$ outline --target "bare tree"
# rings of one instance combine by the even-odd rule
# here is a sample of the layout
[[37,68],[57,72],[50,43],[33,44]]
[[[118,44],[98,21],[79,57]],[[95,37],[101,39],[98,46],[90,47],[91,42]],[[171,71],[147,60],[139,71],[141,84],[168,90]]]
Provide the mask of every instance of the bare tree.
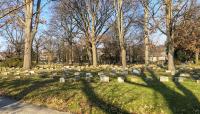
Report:
[[21,58],[22,52],[23,54],[24,39],[23,28],[19,27],[15,21],[14,23],[5,25],[3,28],[2,32],[1,30],[1,34],[5,39],[6,37],[7,42],[9,43],[8,45],[12,47],[13,47],[15,55],[15,57]]
[[126,67],[126,53],[125,42],[124,35],[123,20],[123,7],[122,9],[123,4],[123,0],[117,0],[117,3],[114,5],[116,5],[117,19],[118,34],[121,52],[121,60],[123,69],[127,68]]
[[[72,6],[71,7],[74,12],[74,19],[76,20],[78,27],[83,33],[85,37],[86,46],[89,58],[90,58],[90,62],[92,60],[93,66],[97,66],[98,62],[97,61],[97,52],[96,46],[98,42],[104,34],[108,31],[109,27],[108,23],[110,18],[111,17],[113,12],[112,7],[110,4],[110,1],[104,0],[94,0],[96,1],[88,0],[72,0],[71,3]],[[92,55],[92,59],[91,56]],[[92,51],[92,54],[91,53]]]

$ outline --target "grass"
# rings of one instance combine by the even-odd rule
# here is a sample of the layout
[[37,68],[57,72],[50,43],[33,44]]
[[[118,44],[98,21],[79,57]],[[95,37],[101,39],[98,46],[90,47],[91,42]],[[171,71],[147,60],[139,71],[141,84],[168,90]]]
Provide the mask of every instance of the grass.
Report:
[[[128,113],[145,114],[200,114],[200,85],[190,79],[180,83],[176,83],[172,81],[167,82],[163,83],[158,80],[160,75],[170,76],[162,70],[155,71],[149,70],[145,71],[141,76],[135,76],[129,75],[125,83],[117,83],[117,76],[113,76],[110,83],[100,83],[97,74],[98,70],[91,70],[95,76],[91,82],[87,82],[84,80],[76,81],[68,80],[64,83],[59,83],[58,79],[46,78],[37,75],[33,76],[23,76],[19,79],[15,79],[13,75],[9,75],[7,79],[2,78],[0,81],[0,93],[18,100],[21,100],[25,102],[46,106],[52,108],[63,111],[69,111],[74,113],[93,114],[124,114]],[[145,80],[146,77],[151,77],[153,80]],[[73,72],[76,71],[71,71],[70,75],[73,77]],[[106,70],[104,69],[105,72],[109,72],[109,69]],[[86,68],[83,72],[87,72]],[[62,73],[61,71],[55,71],[57,72]]]

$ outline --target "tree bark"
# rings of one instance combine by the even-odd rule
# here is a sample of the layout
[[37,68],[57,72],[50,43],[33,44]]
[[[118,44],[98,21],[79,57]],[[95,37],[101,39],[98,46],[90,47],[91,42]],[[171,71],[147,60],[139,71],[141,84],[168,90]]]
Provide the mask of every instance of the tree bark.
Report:
[[87,33],[85,34],[86,40],[86,48],[88,56],[89,62],[89,64],[92,64],[92,57],[91,48],[89,40],[89,34]]
[[39,62],[39,48],[40,47],[36,46],[36,64],[40,63]]
[[126,67],[126,52],[125,43],[124,39],[125,41],[124,36],[123,21],[123,12],[122,8],[123,0],[118,0],[117,11],[117,20],[118,30],[119,38],[121,53],[121,60],[123,69],[127,68]]
[[199,54],[200,50],[198,49],[196,49],[195,54],[195,63],[198,64],[199,62]]
[[96,15],[94,14],[92,14],[92,33],[91,34],[92,40],[91,44],[92,42],[92,54],[93,60],[92,58],[93,62],[93,66],[96,67],[98,63],[97,62],[97,51],[96,46],[95,33],[95,25]]
[[173,14],[172,16],[172,0],[165,0],[166,6],[166,23],[167,35],[167,39],[168,55],[168,70],[172,71],[170,72],[175,72],[174,57],[174,38],[173,27],[172,22],[173,24],[172,20],[173,22],[172,18]]
[[73,50],[72,43],[70,44],[69,57],[69,65],[72,65],[73,64],[72,60],[73,58]]
[[144,2],[144,38],[145,52],[145,66],[148,66],[149,62],[149,44],[148,46],[149,42],[149,37],[148,22],[149,13],[148,10],[148,4],[149,6],[148,2],[150,2],[148,0]]
[[24,30],[25,34],[25,44],[24,55],[24,59],[23,68],[26,69],[30,69],[31,67],[31,58],[32,42],[32,23],[33,7],[33,1],[31,0],[25,0],[25,3],[29,3],[25,6],[25,32]]

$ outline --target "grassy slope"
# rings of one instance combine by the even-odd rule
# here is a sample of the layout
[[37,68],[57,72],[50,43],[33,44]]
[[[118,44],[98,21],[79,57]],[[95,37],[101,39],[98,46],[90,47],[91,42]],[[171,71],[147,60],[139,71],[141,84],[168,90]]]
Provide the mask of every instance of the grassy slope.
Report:
[[[189,114],[200,114],[200,85],[190,80],[188,80],[182,83],[175,83],[171,81],[170,82],[162,83],[157,80],[156,73],[150,71],[145,74],[139,77],[134,78],[132,82],[130,77],[127,83],[118,83],[115,77],[112,78],[111,82],[107,83],[99,83],[97,77],[93,81],[89,83],[83,80],[76,82],[68,81],[63,84],[59,83],[56,79],[45,78],[41,78],[37,76],[33,77],[27,77],[19,79],[13,79],[11,76],[7,79],[0,79],[0,89],[4,94],[26,102],[30,102],[36,104],[47,106],[53,108],[64,111],[69,111],[79,113],[89,113],[98,114],[105,113],[109,114],[111,113],[115,114],[120,113],[126,114],[124,113],[152,114],[166,114],[170,113],[175,114],[182,114],[180,113]],[[145,81],[145,76],[151,77],[153,80]],[[160,71],[158,74],[166,74]]]

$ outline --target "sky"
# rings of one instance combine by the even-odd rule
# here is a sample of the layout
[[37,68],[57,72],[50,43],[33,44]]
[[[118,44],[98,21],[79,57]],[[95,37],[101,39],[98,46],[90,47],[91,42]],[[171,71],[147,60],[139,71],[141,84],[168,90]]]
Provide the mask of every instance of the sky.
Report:
[[[51,5],[55,3],[53,2],[51,2],[51,3],[45,6],[42,11],[41,15],[41,19],[47,20],[46,21],[47,23],[42,25],[42,24],[39,25],[39,29],[38,33],[40,33],[42,31],[47,29],[48,25],[49,22],[52,14]],[[159,31],[156,31],[156,32],[150,35],[150,37],[151,41],[157,45],[159,45],[164,44],[166,40],[166,36]],[[0,51],[1,51],[5,50],[7,46],[6,39],[0,36]],[[47,0],[42,0],[42,4],[45,4]],[[200,2],[200,0],[196,0],[198,1],[199,4]]]

